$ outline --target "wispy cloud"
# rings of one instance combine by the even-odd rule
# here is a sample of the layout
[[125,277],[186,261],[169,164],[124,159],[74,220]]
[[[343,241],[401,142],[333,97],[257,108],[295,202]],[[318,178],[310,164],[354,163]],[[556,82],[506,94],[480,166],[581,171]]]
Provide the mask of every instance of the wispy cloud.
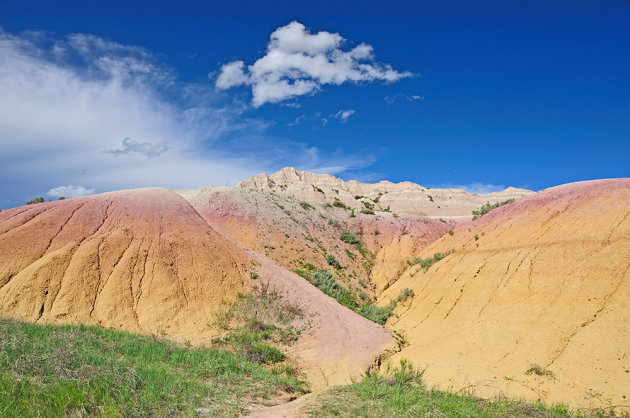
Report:
[[315,93],[327,84],[339,85],[348,82],[356,83],[378,81],[393,82],[413,75],[408,72],[398,72],[389,65],[375,62],[372,46],[362,43],[349,50],[341,49],[346,40],[339,34],[323,31],[313,34],[301,23],[294,21],[287,25],[279,28],[271,34],[265,55],[247,68],[242,60],[230,62],[222,66],[215,83],[217,89],[227,89],[241,85],[251,85],[253,106],[258,107],[266,103],[276,103],[296,97]]
[[487,194],[495,192],[500,192],[506,189],[508,187],[504,185],[486,184],[478,182],[474,182],[466,185],[456,184],[442,184],[434,186],[436,188],[456,188],[463,189],[470,193],[481,194]]
[[[269,136],[268,128],[274,122],[244,115],[245,106],[224,98],[207,85],[181,82],[170,68],[164,66],[148,51],[139,47],[123,45],[90,35],[72,35],[64,39],[54,39],[41,33],[9,34],[0,30],[0,171],[0,186],[4,198],[18,204],[29,198],[49,192],[51,196],[61,193],[58,185],[83,185],[61,190],[66,197],[81,190],[99,192],[124,188],[159,186],[174,188],[195,187],[216,184],[234,184],[251,175],[280,168],[281,164],[292,165],[293,160],[301,160],[310,170],[330,166],[328,161],[334,161],[339,170],[356,167],[359,159],[342,153],[327,154],[307,145]],[[282,158],[263,158],[269,149],[275,150]],[[254,137],[258,139],[246,147],[242,146]],[[302,161],[306,149],[311,158]]]
[[102,152],[113,154],[115,155],[136,154],[142,155],[148,158],[157,157],[168,150],[168,144],[164,143],[159,143],[155,144],[147,142],[142,142],[135,141],[128,137],[127,137],[122,140],[122,148],[113,150],[106,150]]
[[389,104],[393,104],[399,102],[411,102],[420,101],[424,100],[424,97],[419,95],[408,95],[400,93],[398,94],[384,97],[384,101]]
[[326,117],[321,119],[322,120],[322,124],[325,125],[331,120],[336,119],[340,121],[341,123],[345,123],[347,122],[349,117],[355,113],[355,110],[351,109],[347,110],[340,110],[337,112]]
[[59,197],[72,198],[92,194],[96,191],[93,188],[89,189],[82,186],[69,185],[67,186],[60,186],[50,189],[47,193],[47,195],[59,198]]

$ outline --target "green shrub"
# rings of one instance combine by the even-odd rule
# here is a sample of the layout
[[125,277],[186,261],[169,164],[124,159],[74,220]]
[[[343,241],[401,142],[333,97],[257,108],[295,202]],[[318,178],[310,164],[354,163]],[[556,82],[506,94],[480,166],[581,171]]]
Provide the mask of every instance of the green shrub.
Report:
[[516,200],[512,198],[501,202],[499,202],[492,204],[488,202],[482,206],[479,210],[472,211],[473,219],[474,220],[475,220],[486,214],[494,209],[507,204],[513,203]]
[[326,256],[326,260],[328,264],[338,270],[342,268],[341,264],[339,262],[335,257],[334,255],[330,254]]
[[259,274],[256,272],[250,272],[250,279],[255,280],[259,278]]
[[26,205],[30,205],[35,204],[42,203],[44,202],[44,198],[42,197],[39,197],[35,198],[26,202]]
[[333,207],[341,208],[345,209],[348,209],[347,205],[339,199],[335,198],[334,202],[332,204]]
[[299,205],[304,209],[310,210],[308,209],[314,209],[314,206],[308,202],[304,201],[298,201]]
[[348,231],[345,231],[340,234],[340,239],[345,242],[349,244],[358,244],[359,242],[355,235]]
[[328,220],[328,224],[332,226],[337,227],[339,226],[339,221],[330,219]]
[[395,304],[391,304],[386,307],[379,307],[375,305],[371,304],[366,304],[361,307],[359,313],[366,318],[380,325],[384,325],[387,320],[392,313],[395,306]]
[[396,302],[401,303],[405,301],[410,298],[413,298],[415,295],[412,289],[408,288],[403,288],[405,289],[401,289],[399,296],[396,298]]
[[355,298],[348,289],[343,286],[336,281],[331,273],[325,270],[318,270],[311,274],[310,281],[313,285],[320,289],[321,291],[337,300],[342,305],[354,309],[356,306],[356,302]]
[[440,260],[452,253],[452,250],[444,253],[436,253],[431,257],[424,259],[420,257],[416,257],[408,262],[410,265],[414,265],[419,264],[422,268],[427,269]]
[[452,229],[448,231],[448,234],[451,236],[455,235],[454,234],[454,232]]

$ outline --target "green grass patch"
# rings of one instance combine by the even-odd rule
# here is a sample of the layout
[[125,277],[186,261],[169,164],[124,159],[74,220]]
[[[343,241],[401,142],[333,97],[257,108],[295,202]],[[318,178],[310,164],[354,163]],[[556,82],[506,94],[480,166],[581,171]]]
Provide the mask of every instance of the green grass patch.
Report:
[[575,416],[564,406],[547,407],[541,404],[512,401],[502,398],[491,401],[480,399],[470,395],[428,389],[422,381],[424,370],[418,370],[403,360],[399,366],[381,373],[374,373],[360,381],[346,386],[339,386],[323,393],[313,403],[308,412],[311,416],[324,417],[340,416],[357,417],[518,417],[525,416],[548,417],[568,417]]
[[321,291],[337,300],[340,304],[349,308],[355,310],[358,304],[354,295],[344,286],[338,283],[330,272],[320,269],[312,273],[308,279],[313,285],[321,290]]
[[232,416],[244,413],[244,406],[253,401],[268,398],[283,392],[305,392],[305,386],[295,375],[285,369],[273,369],[228,351],[212,348],[194,348],[182,346],[163,339],[89,326],[59,326],[31,324],[0,318],[0,416],[159,416],[208,414],[214,416]]

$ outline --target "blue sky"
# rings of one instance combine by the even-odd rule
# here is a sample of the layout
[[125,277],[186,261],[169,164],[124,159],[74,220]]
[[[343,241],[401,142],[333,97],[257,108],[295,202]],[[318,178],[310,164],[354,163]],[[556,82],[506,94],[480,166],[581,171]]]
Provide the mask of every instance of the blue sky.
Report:
[[285,166],[334,174],[345,179],[411,181],[427,186],[463,186],[473,191],[494,191],[510,186],[540,189],[572,181],[630,176],[630,3],[623,1],[544,1],[478,2],[451,1],[361,2],[209,2],[21,1],[3,0],[0,9],[0,208],[14,207],[35,196],[50,198],[145,186],[186,187],[233,184],[256,172],[272,172]]

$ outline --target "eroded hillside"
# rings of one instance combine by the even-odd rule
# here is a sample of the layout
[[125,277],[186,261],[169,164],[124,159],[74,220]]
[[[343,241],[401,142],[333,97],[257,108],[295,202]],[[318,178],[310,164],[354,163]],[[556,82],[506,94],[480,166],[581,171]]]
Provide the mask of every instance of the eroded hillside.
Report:
[[383,352],[396,346],[395,339],[383,328],[338,304],[302,278],[278,265],[272,260],[245,247],[213,229],[185,199],[167,189],[141,189],[25,206],[0,212],[0,315],[40,323],[83,323],[160,335],[197,344],[211,344],[212,338],[222,333],[216,317],[228,309],[239,293],[249,292],[253,286],[270,286],[303,313],[300,339],[295,345],[284,348],[313,386],[346,382],[353,376],[360,376]]
[[430,383],[452,388],[471,387],[478,393],[488,396],[499,393],[549,402],[563,402],[579,408],[628,408],[630,382],[630,178],[576,183],[552,188],[492,211],[474,222],[461,225],[418,254],[420,260],[430,259],[436,253],[454,252],[425,269],[420,262],[408,269],[400,279],[384,293],[382,303],[395,296],[400,288],[411,288],[416,296],[406,305],[398,308],[399,319],[391,319],[389,325],[407,336],[408,345],[393,358],[404,358],[428,366],[426,376]]

